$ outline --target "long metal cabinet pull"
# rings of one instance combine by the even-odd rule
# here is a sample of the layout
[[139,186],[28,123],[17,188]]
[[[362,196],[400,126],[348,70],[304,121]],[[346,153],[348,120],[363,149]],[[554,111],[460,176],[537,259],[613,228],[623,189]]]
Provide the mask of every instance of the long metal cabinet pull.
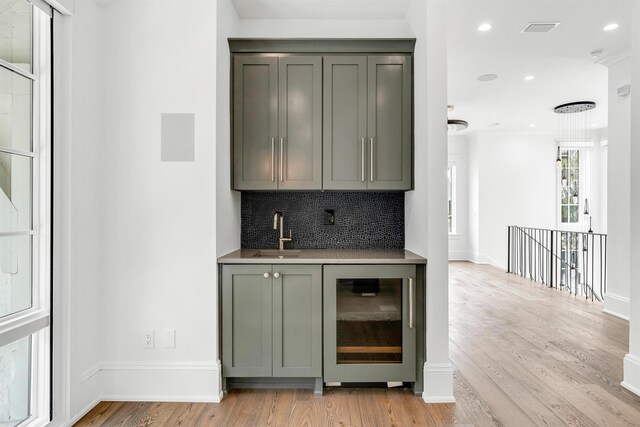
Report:
[[272,137],[271,140],[271,181],[274,182],[275,180],[275,138]]
[[374,139],[372,136],[370,139],[370,181],[374,183]]
[[284,181],[283,174],[283,163],[284,153],[283,151],[284,139],[282,136],[280,139],[280,182],[282,182]]
[[361,178],[362,182],[365,182],[365,138],[362,138],[361,141]]
[[409,328],[413,328],[414,326],[414,280],[413,276],[408,278],[409,282]]

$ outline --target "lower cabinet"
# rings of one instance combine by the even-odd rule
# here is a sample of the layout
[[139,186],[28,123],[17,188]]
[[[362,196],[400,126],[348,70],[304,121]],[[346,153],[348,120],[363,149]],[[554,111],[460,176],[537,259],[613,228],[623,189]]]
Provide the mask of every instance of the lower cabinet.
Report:
[[322,377],[322,269],[320,265],[239,265],[224,265],[222,269],[222,351],[223,377]]

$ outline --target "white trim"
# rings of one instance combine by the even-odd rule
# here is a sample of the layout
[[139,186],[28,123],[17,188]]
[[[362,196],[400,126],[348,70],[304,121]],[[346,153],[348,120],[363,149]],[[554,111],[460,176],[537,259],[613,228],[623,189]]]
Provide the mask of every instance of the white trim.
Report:
[[624,49],[626,50],[615,52],[600,59],[594,62],[608,68],[621,62],[631,57],[631,49]]
[[422,397],[424,402],[427,403],[456,403],[456,401],[454,396],[438,396],[430,397],[426,396],[423,391],[423,395]]
[[629,321],[630,309],[630,302],[629,298],[624,297],[614,294],[606,292],[604,296],[604,306],[602,311],[607,314],[612,315],[625,320]]
[[455,403],[455,397],[453,393],[453,375],[454,371],[453,366],[449,363],[435,363],[431,364],[426,362],[423,369],[424,375],[424,388],[422,396],[425,403]]
[[102,401],[101,396],[95,399],[65,423],[63,425],[64,427],[68,427],[72,426],[76,423],[92,410],[96,406]]
[[484,265],[489,265],[506,270],[506,266],[502,265],[495,260],[491,257],[477,252],[470,252],[468,261],[469,261],[475,264]]
[[[53,18],[53,85],[54,89],[53,110],[54,131],[52,138],[56,153],[53,159],[53,233],[56,237],[53,242],[53,274],[54,290],[52,296],[55,319],[53,323],[54,345],[52,350],[53,362],[53,389],[54,401],[52,425],[63,426],[72,425],[85,414],[81,413],[79,418],[72,418],[72,390],[71,377],[74,376],[74,388],[76,375],[71,363],[71,355],[75,353],[75,343],[72,339],[72,300],[73,296],[71,278],[73,262],[69,250],[72,232],[71,187],[71,142],[72,54],[72,19],[54,11]],[[84,396],[94,399],[96,405],[100,400],[95,396]],[[92,408],[88,407],[87,412]]]
[[50,318],[49,310],[29,310],[26,314],[4,322],[0,328],[0,347],[1,347],[30,335],[33,335],[49,326]]
[[57,11],[63,15],[69,16],[74,14],[74,3],[70,1],[66,1],[71,5],[69,7],[65,7],[61,1],[57,0],[43,0],[47,3],[53,8]]
[[101,401],[117,401],[140,402],[187,402],[210,403],[220,403],[223,397],[214,395],[202,396],[165,395],[106,395],[101,397]]
[[621,385],[628,390],[640,396],[640,357],[636,356],[632,354],[627,354],[624,359],[624,378]]
[[97,374],[102,371],[129,370],[133,371],[148,370],[158,370],[163,371],[172,370],[207,371],[218,371],[219,367],[206,362],[108,362],[104,363],[99,363],[84,371],[81,375],[80,383],[82,384]]
[[620,385],[635,394],[636,394],[640,396],[640,388],[637,388],[630,384],[625,381],[622,381]]

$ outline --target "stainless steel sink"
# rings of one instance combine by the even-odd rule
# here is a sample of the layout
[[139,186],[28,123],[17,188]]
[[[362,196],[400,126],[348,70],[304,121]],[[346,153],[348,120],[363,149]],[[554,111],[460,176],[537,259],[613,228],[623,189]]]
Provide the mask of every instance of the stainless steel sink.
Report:
[[300,250],[260,250],[255,253],[252,257],[269,258],[289,258],[298,257],[300,254]]

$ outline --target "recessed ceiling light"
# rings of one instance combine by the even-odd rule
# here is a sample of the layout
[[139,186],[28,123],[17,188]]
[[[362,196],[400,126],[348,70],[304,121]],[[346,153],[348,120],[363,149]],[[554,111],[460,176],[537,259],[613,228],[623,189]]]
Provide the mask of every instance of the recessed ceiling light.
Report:
[[607,25],[603,28],[603,31],[612,31],[618,28],[619,26],[619,24],[615,23],[611,23]]
[[536,125],[535,123],[531,123],[530,125],[529,123],[529,127],[533,128],[537,126]]
[[495,123],[491,123],[486,126],[490,127],[496,127],[500,126],[501,123],[499,122],[493,122]]
[[478,81],[485,82],[491,81],[496,79],[499,77],[495,74],[486,74],[479,76],[477,79]]
[[492,29],[492,24],[488,23],[483,23],[478,27],[478,31],[484,32],[488,31]]
[[453,106],[455,105],[447,105],[447,111],[449,112],[453,111],[455,107]]
[[535,76],[533,75],[528,75],[524,77],[525,82],[526,81],[530,81],[535,79]]
[[592,124],[593,129],[594,128],[596,128],[600,125],[597,123],[596,123]]

